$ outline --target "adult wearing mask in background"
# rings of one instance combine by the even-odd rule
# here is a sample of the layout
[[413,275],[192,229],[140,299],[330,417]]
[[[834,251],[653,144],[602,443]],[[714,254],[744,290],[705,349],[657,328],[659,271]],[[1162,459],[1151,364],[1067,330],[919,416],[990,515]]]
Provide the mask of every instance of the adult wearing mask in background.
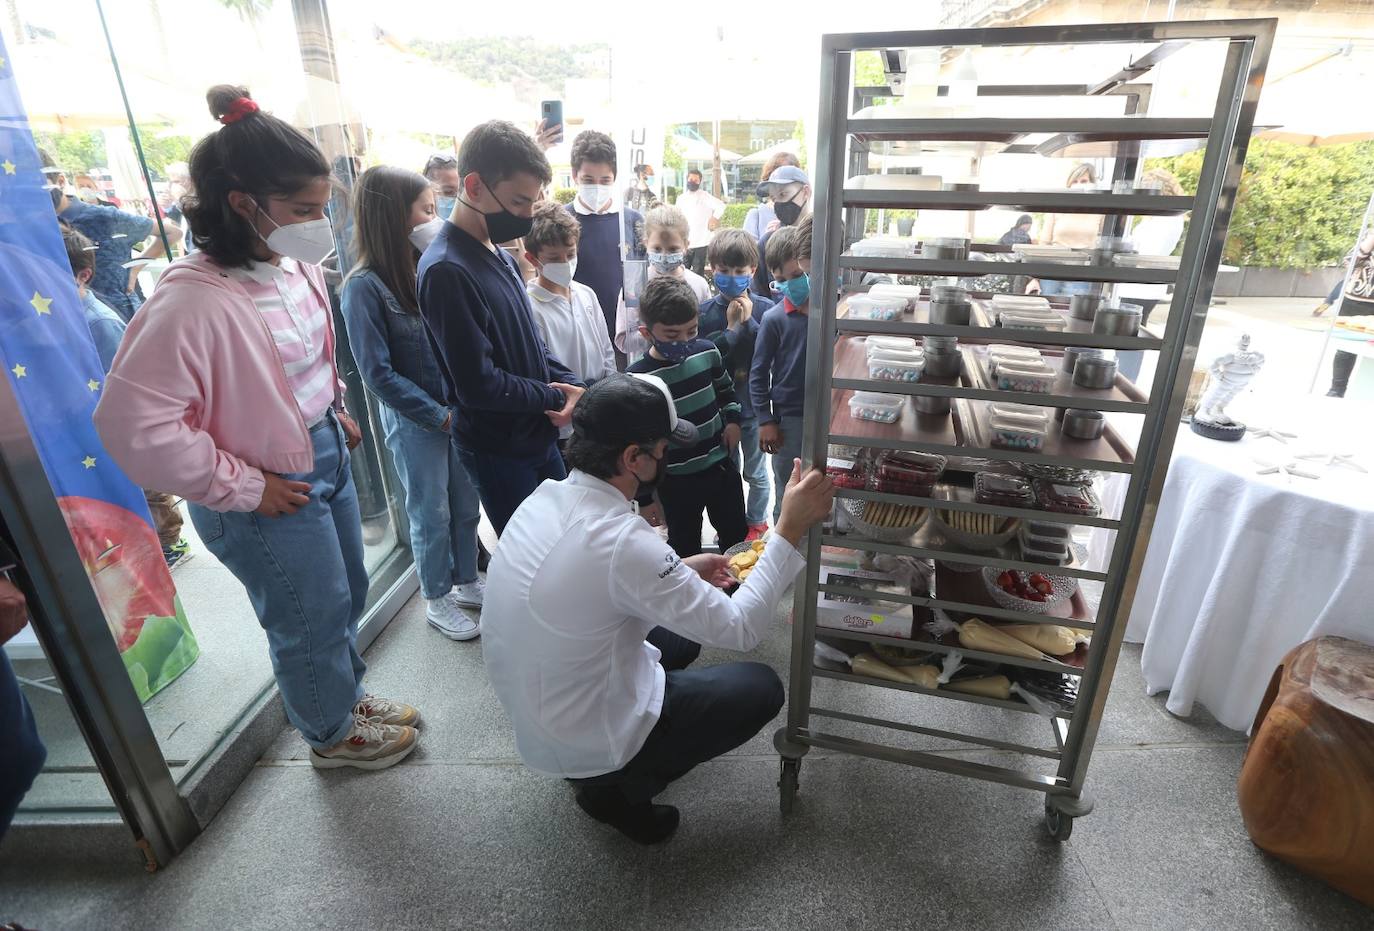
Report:
[[[158,225],[154,218],[98,203],[87,203],[70,195],[65,172],[51,165],[46,154],[40,150],[40,160],[44,162],[44,173],[54,192],[54,203],[59,219],[89,238],[96,246],[96,268],[90,284],[91,290],[127,323],[142,305],[144,298],[137,282],[137,267],[131,269],[124,267],[134,258],[133,247],[152,236],[151,244],[139,254],[138,259],[153,259],[166,255],[163,239],[156,235]],[[181,229],[170,223],[163,223],[169,244],[174,246],[181,241]]]
[[634,166],[635,179],[625,193],[624,199],[626,206],[641,213],[645,213],[661,203],[653,189],[654,177],[654,171],[652,167],[644,164]]
[[[747,212],[743,227],[748,232],[757,240],[761,239],[780,225],[771,202],[763,195],[759,195],[761,202]],[[800,162],[794,154],[787,152],[776,152],[764,165],[760,176],[765,182],[777,168],[784,166],[800,167]]]
[[[1143,255],[1172,255],[1183,236],[1186,222],[1183,215],[1141,217],[1125,236],[1132,241],[1137,252]],[[1116,296],[1120,301],[1137,304],[1142,308],[1141,327],[1147,325],[1157,304],[1168,300],[1168,284],[1123,283],[1117,286]],[[1161,168],[1152,168],[1143,173],[1143,182],[1158,184],[1160,193],[1166,196],[1184,196],[1184,191],[1178,179],[1170,172]],[[1138,351],[1123,351],[1118,353],[1120,371],[1133,381],[1138,377],[1143,363],[1144,352]]]
[[[800,167],[784,165],[774,170],[766,180],[758,185],[757,193],[760,198],[770,198],[778,227],[795,227],[810,212],[812,192],[808,176]],[[754,293],[774,301],[781,300],[771,289],[771,279],[766,260],[760,260],[751,288]],[[768,241],[773,231],[769,230],[761,239],[759,246],[760,256],[766,257]]]
[[[616,203],[617,152],[613,140],[604,133],[588,130],[577,135],[571,150],[572,171],[578,194],[567,208],[577,219],[581,228],[578,250],[578,263],[574,280],[591,288],[595,293],[606,320],[607,336],[614,343],[616,331],[616,316],[624,283],[624,261],[621,248],[622,236],[628,252],[625,258],[642,261],[646,257],[642,239],[643,215],[628,205],[618,210]],[[617,369],[624,370],[627,361],[625,354],[617,348],[615,354]]]
[[411,542],[429,625],[453,641],[471,640],[480,634],[476,618],[463,613],[462,608],[481,609],[484,591],[478,572],[479,497],[452,432],[453,411],[441,400],[445,394],[443,375],[421,317],[416,292],[416,269],[423,244],[426,248],[444,222],[435,216],[432,184],[418,174],[381,165],[365,171],[355,184],[354,201],[357,262],[342,284],[342,308],[353,353],[366,389],[379,400],[379,417],[404,490]]
[[706,255],[712,232],[719,227],[725,208],[724,202],[702,189],[703,174],[698,170],[693,169],[687,173],[686,191],[679,195],[676,205],[686,215],[689,225],[689,236],[686,263],[687,268],[699,276],[705,273]]
[[543,484],[508,525],[506,541],[494,557],[483,621],[486,632],[483,652],[490,681],[512,723],[519,753],[530,769],[573,782],[578,805],[589,815],[644,845],[664,841],[679,826],[678,810],[653,803],[654,797],[699,764],[742,745],[774,718],[784,702],[783,684],[770,666],[753,662],[731,662],[688,670],[703,645],[741,651],[753,650],[774,624],[778,603],[803,566],[801,537],[830,512],[835,493],[827,476],[815,469],[803,476],[796,461],[769,544],[732,598],[721,590],[733,584],[724,555],[703,553],[682,560],[635,511],[633,500],[663,477],[668,442],[693,443],[697,430],[679,417],[667,387],[658,377],[617,374],[592,386],[576,409],[567,455],[573,471],[565,482]]
[[458,160],[456,156],[444,153],[435,153],[426,163],[422,174],[431,184],[435,197],[435,215],[443,221],[451,216],[456,205],[461,181],[458,170]]
[[[1097,214],[1052,214],[1039,239],[1042,244],[1063,246],[1078,249],[1094,249],[1102,229],[1103,217]],[[1081,293],[1090,293],[1095,286],[1093,282],[1030,279],[1027,289],[1028,294],[1069,295]],[[1072,191],[1090,191],[1096,188],[1098,177],[1092,165],[1083,162],[1072,169],[1066,180],[1066,188]]]
[[499,535],[522,502],[545,480],[559,481],[567,475],[556,441],[584,388],[577,377],[549,352],[538,332],[526,287],[513,258],[497,244],[519,239],[531,230],[534,207],[553,175],[547,159],[531,136],[507,121],[488,121],[471,130],[460,146],[461,189],[454,212],[422,255],[418,271],[419,306],[445,377],[445,400],[454,413],[454,428],[464,463],[476,481],[484,509]]

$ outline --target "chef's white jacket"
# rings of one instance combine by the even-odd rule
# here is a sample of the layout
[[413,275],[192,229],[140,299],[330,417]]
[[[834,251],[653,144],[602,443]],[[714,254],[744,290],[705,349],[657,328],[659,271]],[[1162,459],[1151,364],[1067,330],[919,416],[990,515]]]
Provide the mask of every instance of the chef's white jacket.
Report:
[[689,569],[611,484],[575,470],[562,482],[545,481],[519,508],[505,528],[489,571],[481,620],[483,652],[491,684],[514,726],[517,747],[525,763],[538,772],[579,779],[619,770],[640,750],[661,713],[665,682],[659,651],[644,640],[651,629],[660,625],[704,645],[746,651],[756,646],[772,621],[779,599],[805,563],[801,554],[775,534],[747,580],[731,598]]

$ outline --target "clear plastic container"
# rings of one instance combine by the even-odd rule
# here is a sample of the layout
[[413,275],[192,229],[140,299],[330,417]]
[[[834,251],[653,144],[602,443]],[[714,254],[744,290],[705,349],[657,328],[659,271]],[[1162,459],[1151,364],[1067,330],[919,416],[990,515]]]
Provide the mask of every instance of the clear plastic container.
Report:
[[1089,485],[1059,483],[1044,479],[1035,479],[1034,484],[1038,507],[1048,511],[1094,517],[1101,513],[1101,503]]
[[867,489],[869,482],[868,466],[865,457],[853,457],[835,456],[832,446],[832,455],[828,458],[825,471],[835,487],[850,489]]
[[1056,566],[1063,565],[1071,561],[1071,555],[1066,545],[1052,541],[1045,541],[1039,540],[1024,532],[1024,527],[1020,539],[1020,545],[1022,558],[1027,561]]
[[975,474],[975,499],[977,503],[999,506],[1023,508],[1033,507],[1035,499],[1033,488],[1029,480],[1017,476],[986,472],[980,472]]
[[1045,541],[1066,544],[1072,539],[1071,525],[1044,521],[1028,521],[1025,526],[1027,532]]
[[876,351],[918,352],[918,347],[915,338],[871,335],[864,338],[868,355],[872,356]]
[[1053,331],[1062,331],[1066,329],[1066,324],[1063,318],[1056,313],[1049,316],[1029,316],[1018,313],[1007,312],[1000,315],[1000,325],[1006,328],[1014,328]]
[[900,298],[906,302],[908,309],[913,309],[921,297],[921,290],[920,286],[883,283],[873,284],[866,295],[875,298]]
[[990,409],[989,425],[992,445],[998,448],[1028,451],[1038,451],[1042,448],[1049,429],[1050,415],[1041,409],[1022,405],[992,405]]
[[1039,393],[1050,393],[1057,380],[1057,374],[1042,365],[1037,367],[1009,362],[1004,362],[999,365],[997,373],[997,385],[1000,390]]
[[850,413],[853,419],[888,424],[897,422],[900,418],[904,399],[900,396],[896,396],[874,392],[860,392],[853,393],[849,400]]
[[899,320],[906,311],[907,303],[905,299],[899,297],[887,298],[876,298],[865,295],[857,295],[848,299],[848,316],[852,319],[887,321]]
[[913,354],[909,357],[881,351],[870,355],[868,360],[869,378],[877,380],[912,382],[919,381],[925,367],[924,357],[920,354]]
[[936,484],[946,467],[947,461],[943,456],[903,451],[888,451],[880,456],[873,472],[870,486],[873,491],[919,497],[931,497]]
[[1001,310],[1008,309],[1017,310],[1026,309],[1033,310],[1038,309],[1047,310],[1051,307],[1047,298],[1034,295],[1024,295],[994,294],[991,302],[994,310]]

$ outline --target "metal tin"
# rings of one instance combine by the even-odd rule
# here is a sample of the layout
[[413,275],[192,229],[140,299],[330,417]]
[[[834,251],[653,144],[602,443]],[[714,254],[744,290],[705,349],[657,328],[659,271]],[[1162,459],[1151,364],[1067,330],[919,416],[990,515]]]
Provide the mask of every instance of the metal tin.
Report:
[[1100,357],[1104,355],[1103,350],[1083,347],[1065,347],[1061,365],[1062,372],[1073,374],[1077,359],[1084,357]]
[[1114,384],[1118,369],[1117,360],[1098,357],[1080,356],[1076,362],[1073,378],[1073,384],[1092,389],[1109,389]]
[[1071,295],[1069,307],[1070,316],[1075,319],[1091,322],[1103,299],[1103,294],[1099,293],[1078,293]]
[[935,301],[955,301],[968,299],[967,289],[957,285],[937,284],[930,287],[930,300]]
[[1123,303],[1119,305],[1103,305],[1098,308],[1093,320],[1092,332],[1096,334],[1128,336],[1137,336],[1142,317],[1141,305]]
[[1076,409],[1067,409],[1063,421],[1063,431],[1065,435],[1079,439],[1092,440],[1099,438],[1103,434],[1105,427],[1105,419],[1102,413],[1094,410]]
[[955,377],[959,375],[961,370],[961,356],[957,350],[940,350],[932,351],[928,348],[925,353],[925,373],[934,377]]
[[[950,414],[952,407],[951,397],[943,396],[937,396],[915,395],[913,399],[913,404],[916,411],[923,414],[944,415]],[[929,360],[926,367],[929,372]]]
[[930,304],[930,323],[934,324],[955,325],[969,325],[971,318],[971,303],[966,300],[933,300]]
[[945,260],[963,260],[967,258],[968,252],[966,240],[957,245],[943,245],[936,242],[924,242],[922,248],[921,257],[926,259]]
[[957,336],[948,336],[926,335],[922,338],[924,352],[939,352],[943,350],[950,351],[957,349],[958,341]]

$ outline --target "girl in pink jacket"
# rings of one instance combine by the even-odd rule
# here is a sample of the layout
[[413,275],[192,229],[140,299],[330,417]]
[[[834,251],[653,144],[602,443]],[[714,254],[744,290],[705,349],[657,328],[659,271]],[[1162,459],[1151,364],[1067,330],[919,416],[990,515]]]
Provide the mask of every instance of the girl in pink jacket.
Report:
[[346,412],[334,359],[334,332],[320,263],[335,247],[325,210],[331,191],[329,166],[319,149],[294,127],[261,111],[244,88],[221,85],[207,92],[210,110],[224,126],[196,144],[189,163],[195,192],[184,204],[197,251],[169,268],[126,332],[94,418],[107,450],[135,483],[176,493],[188,500],[191,519],[204,545],[243,583],[267,637],[275,676],[289,719],[310,746],[314,766],[382,769],[402,760],[415,747],[419,714],[413,707],[364,694],[362,679],[366,667],[355,645],[368,588],[358,504],[348,454],[362,436]]

